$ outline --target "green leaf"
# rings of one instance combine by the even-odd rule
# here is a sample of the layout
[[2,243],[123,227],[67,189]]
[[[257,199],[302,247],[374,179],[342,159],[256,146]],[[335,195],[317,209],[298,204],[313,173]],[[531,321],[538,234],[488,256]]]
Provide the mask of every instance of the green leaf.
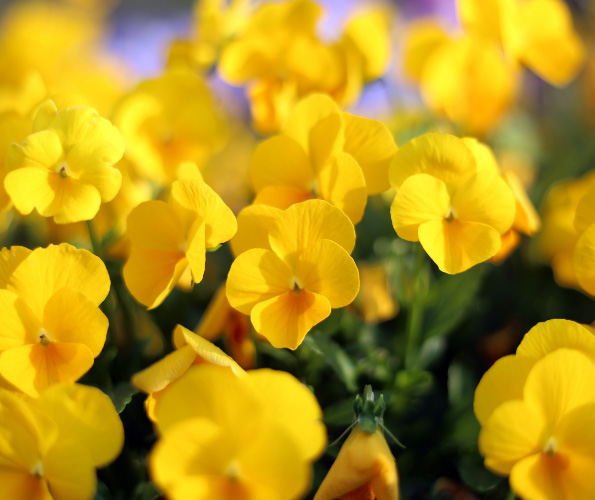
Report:
[[94,500],[112,500],[112,497],[110,491],[106,485],[102,481],[98,480],[97,483],[96,494],[95,492]]
[[451,406],[456,407],[471,407],[473,403],[474,393],[476,385],[475,378],[468,368],[461,364],[454,361],[450,366],[448,370],[448,396]]
[[131,500],[156,500],[160,495],[160,493],[152,482],[145,482],[140,484],[136,487],[132,496]]
[[123,382],[116,385],[113,390],[108,393],[118,413],[122,413],[125,408],[131,401],[133,396],[139,392],[137,388],[133,386],[130,382]]
[[424,313],[424,322],[425,338],[439,337],[447,335],[460,324],[467,314],[470,307],[477,302],[475,298],[478,292],[485,273],[485,266],[479,265],[457,275],[442,275],[430,288]]
[[304,340],[304,344],[314,352],[322,356],[333,369],[350,392],[357,392],[358,389],[356,381],[357,377],[357,372],[350,358],[338,344],[330,339],[323,333],[315,331],[308,334]]
[[479,457],[465,456],[461,458],[458,464],[458,471],[464,484],[475,492],[484,493],[491,490],[504,480],[503,478],[492,473],[484,467]]

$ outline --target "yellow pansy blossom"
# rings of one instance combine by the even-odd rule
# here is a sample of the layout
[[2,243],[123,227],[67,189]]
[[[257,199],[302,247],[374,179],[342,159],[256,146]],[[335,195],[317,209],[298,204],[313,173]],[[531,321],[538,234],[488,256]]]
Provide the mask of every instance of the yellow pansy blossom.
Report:
[[138,301],[149,308],[158,307],[189,269],[194,283],[201,282],[204,272],[206,250],[215,248],[232,237],[236,231],[237,226],[235,217],[231,211],[211,188],[202,181],[194,179],[181,179],[172,184],[170,204],[160,201],[150,201],[139,204],[129,215],[127,232],[131,243],[130,255],[123,269],[123,275],[127,288]]
[[151,420],[156,421],[154,410],[157,400],[162,397],[168,387],[169,387],[194,365],[204,363],[210,363],[218,366],[229,367],[236,376],[241,376],[245,373],[240,366],[230,357],[209,341],[179,325],[175,329],[173,335],[173,342],[176,349],[157,362],[133,376],[132,383],[140,390],[149,395],[145,403],[148,416]]
[[323,94],[314,94],[297,103],[281,134],[262,142],[256,149],[251,160],[250,171],[252,183],[257,194],[254,204],[264,204],[284,209],[295,203],[311,198],[321,198],[340,208],[355,224],[361,219],[367,200],[367,194],[376,194],[388,189],[388,167],[397,148],[387,128],[378,121],[367,119],[341,112],[333,100]]
[[295,349],[300,345],[309,330],[329,316],[332,308],[344,307],[353,301],[359,289],[359,277],[356,265],[350,255],[355,243],[355,233],[352,223],[339,209],[322,200],[310,200],[292,206],[275,219],[268,234],[268,248],[252,248],[241,253],[232,264],[227,281],[227,297],[231,306],[245,314],[249,314],[255,330],[266,338],[273,346]]
[[311,477],[311,463],[323,450],[326,443],[326,434],[321,419],[322,413],[314,397],[307,388],[289,374],[266,369],[248,372],[244,377],[235,377],[229,369],[210,365],[198,365],[182,377],[158,402],[156,407],[157,425],[161,436],[150,457],[149,464],[153,481],[173,500],[192,497],[198,499],[224,498],[228,499],[249,498],[288,500],[297,499],[306,493]]
[[127,143],[127,155],[139,174],[167,186],[174,180],[180,164],[187,162],[194,162],[200,167],[225,144],[227,132],[223,116],[216,106],[210,91],[202,79],[188,70],[176,68],[170,70],[158,78],[144,81],[133,91],[122,100],[115,112],[114,122],[119,128]]
[[365,264],[359,266],[361,284],[358,299],[359,305],[364,321],[372,324],[388,320],[396,316],[399,310],[399,306],[394,300],[385,267],[381,262],[376,264]]
[[411,141],[398,151],[393,160],[390,172],[391,183],[397,192],[391,208],[393,226],[400,237],[409,241],[418,241],[442,271],[451,274],[459,273],[494,256],[501,249],[501,236],[511,227],[515,212],[515,204],[512,192],[501,178],[494,172],[477,164],[475,156],[462,140],[446,134],[426,134]]
[[53,101],[47,101],[37,110],[33,123],[33,134],[27,136],[22,145],[14,144],[9,146],[6,157],[6,167],[8,171],[4,183],[7,192],[20,213],[29,214],[35,207],[42,216],[54,217],[56,223],[66,223],[92,219],[97,213],[101,204],[111,200],[116,196],[121,184],[121,173],[112,166],[120,160],[124,152],[123,140],[117,129],[107,120],[100,117],[92,108],[82,107],[68,108],[59,113]]
[[495,408],[483,426],[479,438],[480,451],[485,457],[485,465],[494,472],[505,475],[510,474],[510,486],[519,497],[543,500],[557,500],[562,498],[583,499],[594,498],[595,488],[589,476],[595,465],[593,422],[595,415],[595,397],[592,388],[595,383],[595,366],[592,359],[575,349],[560,348],[546,355],[535,363],[528,373],[521,394],[514,399],[505,402]]
[[47,390],[36,400],[0,389],[0,412],[3,424],[0,430],[0,477],[3,495],[14,500],[39,500],[58,499],[87,500],[93,497],[96,487],[95,468],[104,466],[115,459],[120,452],[124,439],[123,426],[110,399],[98,389],[76,384],[59,384]]
[[[109,321],[98,307],[109,293],[110,281],[104,263],[89,251],[76,249],[67,243],[31,251],[14,246],[10,252],[2,251],[9,259],[3,260],[2,267],[7,266],[3,273],[7,277],[5,288],[0,290],[0,375],[18,389],[30,395],[36,395],[51,385],[61,382],[74,382],[90,369],[104,345]],[[10,259],[11,255],[16,256],[17,266]]]
[[488,40],[500,44],[508,57],[525,65],[539,76],[552,85],[563,86],[570,82],[582,67],[585,57],[585,50],[582,42],[574,29],[570,9],[563,0],[459,0],[459,11],[462,22],[467,32],[475,38]]

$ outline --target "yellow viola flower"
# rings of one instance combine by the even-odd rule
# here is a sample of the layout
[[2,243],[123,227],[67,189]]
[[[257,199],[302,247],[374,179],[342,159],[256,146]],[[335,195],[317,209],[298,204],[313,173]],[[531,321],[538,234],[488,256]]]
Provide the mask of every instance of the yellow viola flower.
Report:
[[[74,382],[90,369],[103,347],[107,335],[108,320],[98,307],[108,294],[110,286],[109,276],[103,262],[90,252],[65,244],[30,251],[14,246],[10,252],[2,251],[7,260],[2,259],[3,275],[6,279],[5,288],[0,290],[0,375],[13,386],[26,393],[35,396],[50,386],[60,382]],[[17,264],[9,259],[11,255],[16,257]]]
[[168,388],[195,364],[210,363],[218,366],[227,367],[237,376],[242,376],[245,372],[234,360],[209,341],[179,325],[175,329],[173,335],[173,342],[176,349],[157,362],[133,376],[131,380],[134,386],[149,395],[144,404],[150,420],[156,421],[154,409],[157,401],[161,398]]
[[436,22],[432,19],[419,19],[421,20],[411,22],[408,27],[404,42],[403,55],[403,70],[405,75],[413,81],[419,83],[422,77],[424,68],[432,53],[442,44],[451,40],[445,30]]
[[154,483],[173,500],[193,498],[204,500],[216,498],[225,499],[249,498],[291,500],[300,498],[306,493],[311,477],[311,463],[323,450],[326,444],[325,428],[321,421],[322,413],[314,396],[303,384],[287,373],[267,369],[251,371],[242,377],[236,377],[228,369],[211,365],[198,365],[182,377],[158,402],[156,407],[157,425],[161,436],[149,459],[150,470]]
[[459,13],[466,31],[475,38],[484,39],[500,44],[508,57],[523,64],[549,83],[556,86],[564,86],[574,78],[583,65],[585,58],[585,47],[574,29],[570,9],[563,0],[459,0]]
[[567,348],[579,351],[595,363],[595,336],[589,327],[568,320],[554,319],[536,325],[525,335],[515,354],[502,357],[496,361],[483,376],[475,392],[474,407],[475,414],[481,425],[485,425],[496,408],[508,401],[522,398],[523,390],[528,375],[536,363],[547,355],[559,349]]
[[544,500],[556,500],[561,498],[586,499],[595,497],[595,487],[589,476],[595,466],[593,423],[595,416],[595,397],[592,388],[595,383],[595,366],[592,359],[573,349],[561,348],[544,356],[530,369],[519,397],[503,403],[496,408],[482,427],[479,438],[479,446],[487,467],[497,473],[504,475],[509,474],[511,487],[519,497]]
[[554,278],[560,286],[580,288],[575,270],[573,261],[574,249],[580,234],[575,227],[574,221],[577,208],[580,201],[595,182],[595,174],[591,173],[580,179],[566,180],[558,183],[551,188],[546,195],[541,212],[543,220],[543,226],[538,241],[538,252],[551,266],[554,273]]
[[512,192],[498,174],[479,165],[473,153],[461,139],[445,134],[426,134],[412,140],[397,152],[391,165],[390,176],[391,183],[397,192],[391,207],[391,215],[393,226],[400,237],[409,241],[419,241],[427,253],[443,272],[454,275],[494,256],[501,249],[501,237],[512,225],[515,212],[515,202]]
[[200,322],[194,331],[205,340],[213,341],[223,334],[225,344],[232,358],[244,369],[254,368],[256,352],[254,342],[251,337],[251,329],[248,317],[231,307],[226,297],[226,285],[224,282],[218,289],[204,312]]
[[473,135],[484,135],[497,124],[516,99],[519,85],[518,70],[509,64],[499,47],[489,42],[463,35],[446,41],[437,41],[421,73],[420,89],[424,100],[433,111],[446,116],[450,120],[463,126],[465,130]]
[[59,384],[47,390],[36,400],[0,389],[0,412],[3,424],[0,430],[0,479],[4,496],[16,500],[40,500],[57,499],[88,500],[93,497],[96,487],[95,468],[104,466],[114,460],[120,452],[124,441],[123,426],[110,399],[98,389],[76,384]]
[[53,101],[46,101],[37,111],[33,121],[33,134],[27,136],[21,145],[13,144],[7,149],[6,162],[7,175],[3,184],[17,210],[23,214],[29,214],[35,207],[41,215],[54,218],[55,222],[60,224],[92,219],[97,213],[101,204],[112,200],[120,189],[121,175],[118,169],[112,166],[121,159],[124,152],[123,140],[117,129],[107,120],[100,117],[92,108],[82,107],[68,108],[59,113]]
[[129,291],[142,304],[151,309],[159,306],[189,269],[194,284],[202,281],[205,265],[205,253],[207,249],[215,249],[234,235],[237,227],[235,216],[214,191],[204,182],[194,179],[181,179],[173,183],[170,202],[150,201],[142,203],[131,212],[128,218],[127,234],[130,239],[130,255],[123,269],[123,277]]
[[399,310],[399,306],[394,300],[385,267],[381,262],[376,264],[364,264],[359,266],[360,278],[361,283],[358,298],[359,305],[364,321],[372,324],[388,320],[396,316]]
[[352,431],[342,446],[336,459],[315,495],[313,500],[366,500],[370,499],[385,500],[399,500],[399,479],[395,460],[385,439],[383,432],[383,420],[382,416],[386,407],[382,397],[375,402],[370,386],[366,386],[364,393],[364,399],[358,396],[355,403],[356,415]]
[[221,113],[217,108],[209,89],[202,79],[187,69],[173,68],[158,78],[142,82],[138,87],[122,100],[115,112],[114,122],[126,140],[127,148],[127,155],[139,174],[158,183],[169,185],[174,179],[180,164],[187,162],[194,162],[200,167],[226,143],[227,128]]
[[344,307],[353,301],[359,289],[359,277],[356,265],[350,255],[355,243],[355,231],[349,218],[337,208],[322,200],[311,200],[291,206],[275,219],[268,234],[268,248],[252,248],[241,253],[232,264],[227,281],[227,297],[231,306],[250,317],[255,330],[266,338],[273,346],[295,349],[300,345],[309,330],[329,316],[332,308]]
[[[250,171],[252,183],[257,194],[254,204],[264,204],[284,209],[295,203],[312,198],[323,199],[338,207],[349,216],[353,223],[359,222],[363,214],[368,194],[376,194],[389,189],[388,168],[397,148],[387,128],[380,122],[348,114],[341,111],[330,97],[320,94],[314,94],[299,102],[295,107],[281,134],[266,140],[257,147],[251,160]],[[279,169],[280,161],[285,166]]]

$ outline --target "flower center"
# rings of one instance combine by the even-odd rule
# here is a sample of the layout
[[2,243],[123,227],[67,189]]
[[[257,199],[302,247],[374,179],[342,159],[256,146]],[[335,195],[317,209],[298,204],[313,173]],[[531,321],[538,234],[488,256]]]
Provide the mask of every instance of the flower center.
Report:
[[56,172],[58,172],[62,178],[65,178],[71,176],[71,174],[70,170],[66,161],[61,162],[56,168]]
[[294,276],[292,279],[290,286],[291,289],[293,290],[294,294],[298,295],[301,292],[302,288],[301,284],[298,279],[298,278]]
[[452,206],[449,206],[447,210],[444,215],[444,219],[449,222],[456,218],[457,218],[457,216],[456,212]]
[[39,478],[43,477],[44,473],[43,466],[41,462],[42,461],[38,461],[31,469],[29,473]]
[[235,482],[238,481],[240,474],[240,468],[238,462],[234,460],[234,461],[230,462],[227,467],[225,471],[225,476],[227,476],[230,480]]
[[46,347],[50,344],[51,340],[48,333],[45,329],[42,328],[39,333],[39,342],[42,346]]
[[558,446],[556,441],[554,437],[552,435],[547,442],[544,447],[543,452],[550,456],[554,454],[558,451]]

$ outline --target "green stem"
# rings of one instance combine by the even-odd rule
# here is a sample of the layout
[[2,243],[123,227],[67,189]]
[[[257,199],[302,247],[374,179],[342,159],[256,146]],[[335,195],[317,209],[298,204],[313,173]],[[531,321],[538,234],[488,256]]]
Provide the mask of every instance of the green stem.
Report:
[[101,245],[94,231],[91,220],[86,221],[89,234],[92,252],[97,256],[103,259]]
[[419,348],[422,331],[423,316],[425,305],[425,296],[423,283],[424,279],[424,261],[425,253],[420,243],[416,249],[415,277],[414,282],[413,297],[408,320],[407,339],[405,354],[405,368],[409,369],[414,367],[417,361],[417,356]]
[[517,497],[512,489],[510,489],[508,495],[507,494],[506,500],[516,500]]

